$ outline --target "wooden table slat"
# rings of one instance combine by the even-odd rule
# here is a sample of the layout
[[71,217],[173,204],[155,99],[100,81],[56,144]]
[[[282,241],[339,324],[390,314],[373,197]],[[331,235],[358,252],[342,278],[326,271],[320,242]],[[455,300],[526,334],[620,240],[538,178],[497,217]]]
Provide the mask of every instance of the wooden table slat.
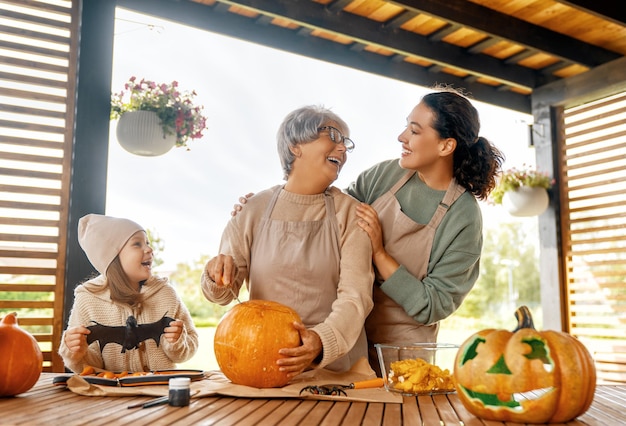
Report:
[[130,417],[134,415],[137,418],[141,418],[141,413],[135,413],[138,411],[143,409],[139,408],[129,409],[127,407],[134,404],[147,402],[152,399],[152,397],[141,396],[125,399],[123,408],[119,403],[115,404],[108,400],[112,398],[99,398],[107,402],[107,405],[102,407],[102,411],[93,413],[90,415],[89,426],[109,426],[113,424],[118,424],[127,422]]
[[334,402],[326,401],[319,401],[316,405],[314,410],[310,411],[307,417],[307,421],[309,421],[313,424],[317,425],[321,423],[328,413],[334,404]]
[[361,403],[357,402],[350,405],[349,409],[346,415],[343,420],[345,424],[351,424],[358,425],[362,424],[366,411],[368,404],[366,403]]
[[407,426],[421,426],[423,425],[417,403],[417,399],[415,397],[403,396],[402,412],[403,420],[403,424]]
[[288,406],[282,407],[281,406],[281,410],[277,410],[273,415],[280,415],[280,422],[276,423],[277,425],[291,426],[298,423],[308,415],[317,405],[317,401],[311,400],[306,400],[301,402],[296,406],[292,408]]
[[435,406],[431,396],[418,396],[417,398],[419,411],[423,422],[425,425],[435,424],[440,421],[440,417],[436,407]]
[[471,414],[467,409],[462,403],[457,394],[448,394],[447,397],[448,401],[455,411],[457,415],[461,422],[466,426],[483,426],[484,422],[480,419]]
[[384,404],[380,403],[369,403],[366,412],[365,418],[363,422],[362,426],[380,426],[384,410]]
[[444,393],[439,395],[433,395],[433,401],[438,411],[440,417],[444,424],[460,424],[461,420],[458,415],[454,407]]
[[319,425],[322,426],[334,426],[341,425],[344,418],[350,406],[346,404],[334,404],[327,414],[324,419]]
[[216,398],[193,398],[191,399],[188,412],[183,416],[170,422],[173,425],[190,425],[212,416],[215,413],[232,404],[235,400],[235,398],[227,397],[220,397]]
[[383,426],[388,426],[402,424],[402,411],[401,413],[402,406],[399,404],[385,404],[384,408],[383,421]]
[[622,387],[614,386],[600,386],[596,388],[596,392],[594,396],[594,402],[597,402],[599,400],[608,400],[610,404],[615,404],[616,402],[620,402],[622,407],[626,407],[626,386]]
[[224,424],[225,425],[230,425],[239,423],[245,420],[247,422],[253,422],[247,417],[251,414],[260,409],[268,402],[267,400],[253,399],[239,399],[236,406],[229,406],[229,409],[234,407],[236,409],[213,424],[217,426]]
[[271,399],[273,400],[266,401],[252,412],[247,413],[245,420],[253,424],[257,424],[267,418],[271,418],[279,407],[285,405],[285,401],[276,399]]

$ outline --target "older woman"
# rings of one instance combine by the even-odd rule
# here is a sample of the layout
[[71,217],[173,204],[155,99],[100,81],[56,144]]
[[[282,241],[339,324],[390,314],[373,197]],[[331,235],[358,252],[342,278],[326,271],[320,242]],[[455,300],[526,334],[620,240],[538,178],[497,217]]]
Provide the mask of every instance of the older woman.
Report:
[[349,127],[339,116],[322,107],[308,106],[296,110],[287,115],[280,127],[277,136],[277,145],[286,183],[260,192],[248,200],[247,208],[229,222],[223,234],[219,254],[207,263],[201,281],[202,290],[208,300],[225,305],[233,299],[232,289],[236,295],[244,283],[248,286],[251,298],[277,301],[295,309],[304,323],[295,325],[301,336],[302,346],[282,349],[279,353],[287,357],[278,361],[280,368],[292,377],[311,367],[323,367],[336,371],[347,371],[359,359],[367,356],[367,343],[363,324],[373,305],[372,298],[373,268],[371,262],[372,253],[368,235],[357,225],[356,208],[358,202],[332,185],[355,144],[348,137]]

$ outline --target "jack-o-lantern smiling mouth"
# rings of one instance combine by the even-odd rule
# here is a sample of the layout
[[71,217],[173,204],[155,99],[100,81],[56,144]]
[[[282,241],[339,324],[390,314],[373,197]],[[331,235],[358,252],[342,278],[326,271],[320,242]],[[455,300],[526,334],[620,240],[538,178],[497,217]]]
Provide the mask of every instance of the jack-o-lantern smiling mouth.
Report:
[[502,400],[495,394],[484,393],[473,391],[461,385],[460,387],[468,396],[468,397],[476,399],[482,402],[485,406],[498,407],[506,407],[510,409],[522,411],[524,409],[521,402],[528,401],[533,401],[541,399],[549,393],[555,391],[556,387],[550,387],[524,392],[512,394],[508,400]]

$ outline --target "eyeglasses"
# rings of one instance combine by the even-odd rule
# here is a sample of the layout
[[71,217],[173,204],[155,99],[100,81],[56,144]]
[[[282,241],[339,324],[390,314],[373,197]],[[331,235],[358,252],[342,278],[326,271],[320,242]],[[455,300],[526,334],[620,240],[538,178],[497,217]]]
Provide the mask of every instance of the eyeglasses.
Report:
[[352,152],[355,146],[355,144],[350,138],[343,136],[341,132],[336,128],[332,126],[324,126],[317,129],[321,132],[321,131],[328,130],[330,140],[337,144],[342,143],[345,147],[347,152]]

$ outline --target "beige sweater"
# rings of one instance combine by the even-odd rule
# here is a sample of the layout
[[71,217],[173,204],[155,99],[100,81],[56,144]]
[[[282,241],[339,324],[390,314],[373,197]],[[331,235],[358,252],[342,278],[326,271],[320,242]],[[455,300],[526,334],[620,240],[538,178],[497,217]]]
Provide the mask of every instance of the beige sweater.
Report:
[[[339,281],[335,286],[337,291],[330,294],[320,294],[319,298],[331,308],[331,312],[322,323],[314,324],[300,314],[304,323],[320,336],[323,347],[323,357],[318,367],[323,367],[349,352],[357,341],[362,330],[365,319],[373,307],[372,296],[373,274],[371,244],[368,235],[357,225],[356,208],[358,202],[334,187],[328,188],[334,200],[340,243],[340,262]],[[248,285],[250,260],[253,255],[251,249],[260,220],[272,196],[275,187],[258,193],[248,200],[243,210],[229,222],[223,234],[219,253],[233,255],[237,269],[237,275],[234,287],[237,294],[243,284]],[[324,218],[326,213],[323,194],[313,195],[298,195],[282,190],[270,217],[274,220],[297,222],[306,221],[318,221]],[[229,303],[233,298],[229,290],[218,286],[203,272],[201,285],[204,295],[210,301],[224,305]],[[320,268],[328,267],[323,257],[317,260]],[[290,248],[277,247],[275,252],[278,257],[281,251]],[[290,306],[294,309],[300,313],[299,306]],[[365,345],[362,352],[367,356]]]
[[[135,316],[138,324],[148,324],[159,320],[164,316],[182,320],[185,326],[179,340],[170,344],[162,335],[158,347],[154,339],[146,339],[142,347],[121,352],[123,346],[112,343],[106,345],[102,353],[98,341],[92,342],[85,357],[78,361],[70,359],[70,352],[62,337],[59,352],[67,368],[79,373],[88,365],[116,372],[129,371],[133,372],[163,370],[176,368],[176,364],[190,359],[195,353],[198,347],[198,335],[188,310],[166,278],[152,276],[143,286],[144,299],[142,312],[138,315],[129,305],[112,302],[108,287],[104,288],[106,279],[101,275],[78,286],[75,290],[75,299],[67,327],[93,325],[92,320],[107,326],[123,326],[130,315]],[[101,293],[97,291],[105,288]]]

